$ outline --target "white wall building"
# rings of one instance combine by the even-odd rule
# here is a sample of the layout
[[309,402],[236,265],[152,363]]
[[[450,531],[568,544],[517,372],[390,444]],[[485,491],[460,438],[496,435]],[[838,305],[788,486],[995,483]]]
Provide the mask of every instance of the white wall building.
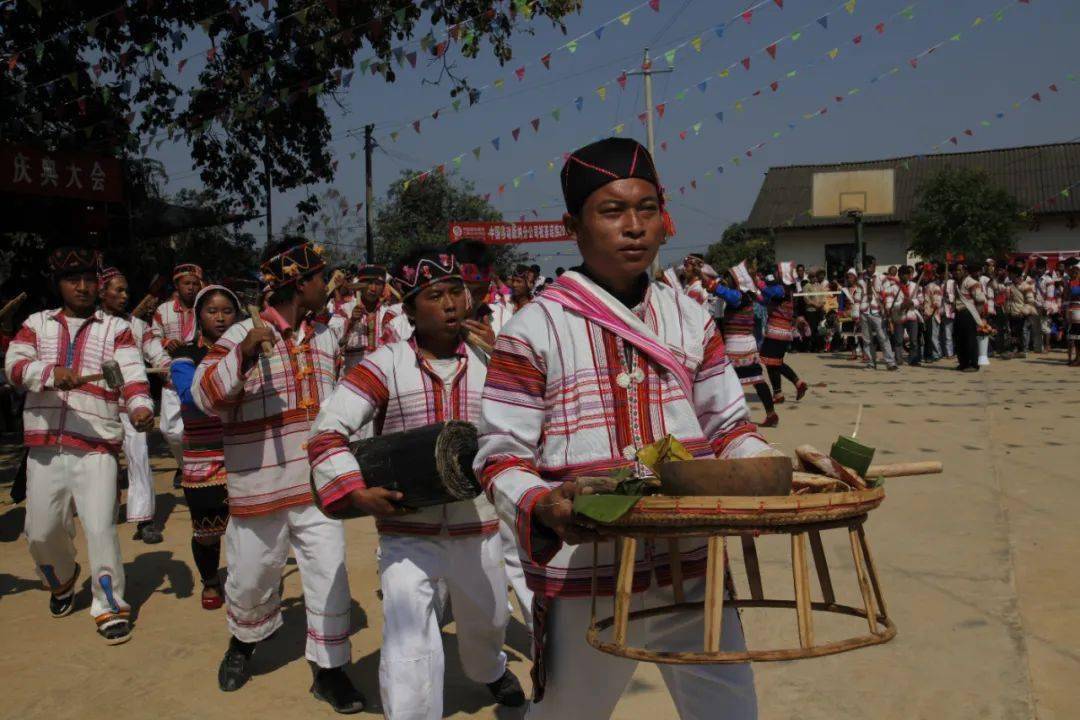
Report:
[[[841,215],[840,205],[864,203],[866,194],[870,195],[863,221],[865,252],[876,257],[880,268],[910,262],[908,227],[918,188],[928,178],[946,166],[984,169],[995,183],[1009,191],[1028,212],[1030,219],[1017,228],[1017,252],[1080,251],[1080,147],[1078,142],[974,152],[902,157],[864,162],[770,167],[746,224],[752,232],[772,234],[777,259],[827,268],[830,275],[852,266],[855,253],[854,221]],[[852,192],[849,182],[831,202],[837,208],[824,210],[822,198],[814,195],[815,176],[858,174],[867,170],[892,170],[890,181],[867,186],[867,193]],[[892,212],[871,214],[883,208]]]

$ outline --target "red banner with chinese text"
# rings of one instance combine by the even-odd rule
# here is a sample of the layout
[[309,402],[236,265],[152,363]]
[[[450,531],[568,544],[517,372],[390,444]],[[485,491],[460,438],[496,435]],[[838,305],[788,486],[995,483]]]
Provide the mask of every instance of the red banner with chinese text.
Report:
[[6,192],[109,202],[120,202],[123,197],[123,179],[121,163],[115,158],[97,155],[64,153],[46,153],[30,148],[15,146],[0,146],[0,193]]
[[571,239],[567,234],[564,224],[560,221],[507,222],[450,222],[449,227],[449,238],[451,243],[466,239],[478,240],[488,244],[510,244],[567,241]]

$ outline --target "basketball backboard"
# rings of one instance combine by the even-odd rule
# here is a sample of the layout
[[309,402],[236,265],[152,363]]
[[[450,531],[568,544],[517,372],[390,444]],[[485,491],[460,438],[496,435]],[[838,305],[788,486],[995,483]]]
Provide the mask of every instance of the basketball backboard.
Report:
[[885,169],[824,172],[814,173],[812,191],[812,216],[821,218],[840,217],[849,211],[856,210],[865,215],[888,215],[894,213],[894,171],[890,168]]

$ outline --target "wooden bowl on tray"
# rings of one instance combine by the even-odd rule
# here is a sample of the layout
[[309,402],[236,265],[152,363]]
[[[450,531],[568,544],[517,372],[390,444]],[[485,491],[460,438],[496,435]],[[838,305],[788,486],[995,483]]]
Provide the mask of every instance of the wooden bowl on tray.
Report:
[[670,496],[786,496],[792,492],[793,465],[790,458],[785,457],[762,457],[739,459],[701,459],[661,463],[656,469],[660,479],[662,494]]

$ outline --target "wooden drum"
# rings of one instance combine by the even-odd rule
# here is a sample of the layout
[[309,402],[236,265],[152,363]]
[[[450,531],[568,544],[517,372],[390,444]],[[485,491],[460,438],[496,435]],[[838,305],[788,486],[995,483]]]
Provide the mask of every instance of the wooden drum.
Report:
[[[592,609],[587,642],[601,652],[647,662],[674,664],[716,664],[789,660],[823,656],[887,642],[898,632],[888,615],[885,600],[864,527],[867,514],[882,503],[885,491],[881,487],[856,491],[761,497],[686,497],[654,496],[642,498],[629,513],[613,523],[582,522],[617,538],[619,563],[612,616],[597,620],[597,577],[595,544],[592,592]],[[721,651],[721,621],[724,599],[726,544],[729,538],[740,538],[749,586],[749,598],[727,601],[736,608],[769,608],[794,611],[793,629],[798,632],[789,648],[753,650],[735,652]],[[675,604],[629,612],[637,541],[647,539],[665,539],[670,543]],[[672,652],[627,646],[628,622],[670,613],[704,611],[704,629],[701,652]],[[789,534],[793,599],[767,597],[763,587],[755,541],[759,534]],[[822,531],[843,531],[848,535],[861,605],[856,607],[837,602],[821,538]],[[678,544],[681,538],[706,537],[708,545],[705,598],[703,602],[684,602]],[[814,630],[814,613],[835,613],[864,619],[868,632],[832,642],[816,642]],[[813,561],[823,601],[811,602],[810,557]],[[600,636],[610,629],[610,642]]]

